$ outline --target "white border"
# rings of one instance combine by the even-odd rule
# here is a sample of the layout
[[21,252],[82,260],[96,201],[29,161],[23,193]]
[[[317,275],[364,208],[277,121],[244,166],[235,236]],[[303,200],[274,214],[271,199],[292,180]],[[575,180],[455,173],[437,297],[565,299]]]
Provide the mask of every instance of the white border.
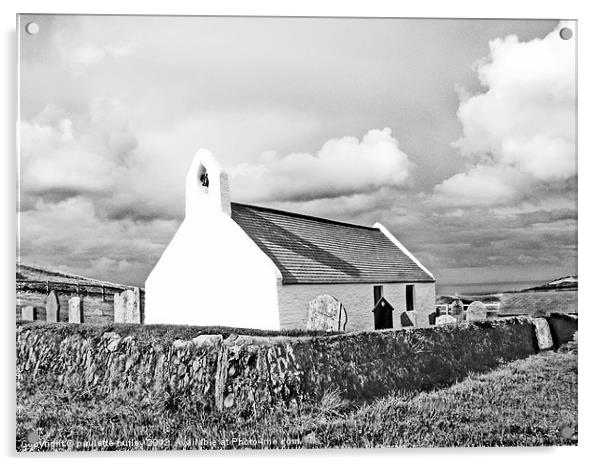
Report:
[[[112,457],[143,457],[145,462],[165,463],[165,456],[197,462],[220,457],[229,461],[261,464],[282,462],[285,455],[289,465],[326,460],[363,461],[376,456],[375,461],[416,462],[423,464],[442,464],[482,465],[484,459],[491,465],[505,465],[510,461],[541,462],[547,465],[586,464],[598,456],[600,421],[599,389],[601,385],[599,365],[599,301],[600,217],[598,203],[601,197],[599,177],[601,172],[599,117],[601,104],[600,85],[602,78],[599,56],[601,19],[595,2],[583,0],[514,1],[438,0],[411,2],[348,0],[344,2],[333,0],[278,1],[274,0],[218,0],[213,1],[147,0],[143,2],[126,2],[122,0],[104,0],[100,2],[83,2],[75,0],[4,0],[0,5],[2,12],[3,63],[2,70],[3,88],[2,137],[4,149],[0,170],[3,193],[1,205],[2,219],[2,248],[3,266],[0,270],[0,292],[4,300],[4,349],[3,368],[6,376],[2,385],[3,419],[1,433],[4,456],[14,456],[14,315],[11,311],[15,304],[14,284],[15,270],[16,141],[15,134],[16,102],[16,50],[15,13],[158,14],[329,16],[519,18],[552,18],[577,19],[579,23],[579,262],[580,287],[579,300],[581,318],[580,345],[579,448],[565,448],[394,450],[370,450],[274,452],[234,452],[230,454],[212,452],[168,455],[162,454],[96,454],[86,456],[86,461],[104,463]],[[75,455],[46,455],[46,459],[53,463],[62,464],[72,456],[79,462],[82,457]]]

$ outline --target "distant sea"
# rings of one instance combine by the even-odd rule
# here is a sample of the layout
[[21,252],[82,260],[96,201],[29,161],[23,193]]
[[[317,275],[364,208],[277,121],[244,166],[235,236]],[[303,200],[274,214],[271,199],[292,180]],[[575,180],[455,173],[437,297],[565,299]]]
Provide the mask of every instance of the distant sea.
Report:
[[536,281],[524,281],[510,282],[488,283],[462,284],[436,284],[436,295],[442,295],[467,294],[489,294],[498,293],[506,291],[517,291],[522,289],[544,284],[548,280],[540,280]]

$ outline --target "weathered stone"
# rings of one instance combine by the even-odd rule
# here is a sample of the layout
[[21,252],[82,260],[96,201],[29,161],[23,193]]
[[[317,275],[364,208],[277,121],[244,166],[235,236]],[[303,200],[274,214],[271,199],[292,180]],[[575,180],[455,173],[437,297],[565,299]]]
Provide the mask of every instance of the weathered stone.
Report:
[[207,347],[216,346],[222,343],[223,339],[222,335],[199,335],[192,339],[193,344],[200,347]]
[[83,300],[79,297],[76,296],[69,299],[69,323],[83,323],[84,314],[83,313]]
[[458,322],[457,319],[449,315],[445,314],[436,318],[435,324],[438,325],[449,324],[453,324]]
[[114,323],[126,323],[126,313],[124,297],[122,293],[114,293]]
[[231,408],[234,404],[234,396],[231,392],[231,394],[227,395],[223,402],[225,408]]
[[117,333],[113,332],[107,332],[102,335],[102,339],[104,340],[108,340],[106,344],[107,350],[112,352],[116,350],[118,346],[122,339]]
[[548,350],[553,348],[554,344],[549,325],[545,318],[537,318],[533,319],[538,347],[540,351]]
[[[151,328],[139,334],[121,339],[117,333],[91,329],[85,333],[76,328],[52,326],[48,328],[26,323],[17,326],[17,370],[42,386],[77,393],[96,385],[101,391],[126,390],[134,397],[153,399],[168,392],[180,404],[203,402],[209,409],[239,409],[261,407],[264,403],[289,407],[309,396],[320,395],[326,387],[341,390],[341,397],[346,400],[360,400],[383,396],[393,390],[425,389],[463,378],[471,370],[481,370],[484,366],[493,367],[502,359],[508,361],[524,357],[537,351],[532,319],[528,318],[511,318],[477,325],[447,326],[386,332],[366,332],[330,337],[256,337],[241,335],[232,345],[220,344],[214,348],[198,350],[196,345],[220,340],[218,335],[200,335],[188,348],[174,349],[172,336]],[[419,368],[433,367],[433,357],[437,363],[435,371],[424,371]],[[400,345],[405,348],[403,358],[398,358]]]
[[59,318],[59,312],[60,308],[58,300],[55,292],[51,290],[47,298],[46,305],[46,320],[49,322],[58,322]]
[[461,300],[457,299],[458,300],[453,301],[451,305],[450,311],[450,315],[454,317],[458,322],[460,322],[464,320],[464,310],[463,303]]
[[478,301],[473,301],[468,307],[466,313],[466,321],[485,320],[487,317],[487,308],[482,302]]
[[114,319],[116,323],[142,323],[141,302],[141,295],[140,288],[136,288],[132,289],[128,289],[121,293],[114,295]]
[[187,340],[185,340],[177,339],[173,341],[172,346],[177,349],[185,348],[192,344],[191,343],[191,342]]
[[554,346],[556,350],[561,346],[571,341],[578,328],[577,315],[571,315],[565,314],[553,313],[546,318],[554,339]]
[[126,311],[125,320],[126,323],[141,323],[141,308],[140,291],[139,287],[134,289],[129,289],[124,292],[125,298],[125,313]]
[[28,320],[32,321],[37,319],[37,310],[35,307],[31,306],[24,306],[21,311],[22,319],[24,320]]
[[408,327],[415,326],[416,319],[415,312],[416,311],[403,311],[401,314],[400,318],[401,326],[404,327]]
[[346,312],[342,304],[332,296],[326,294],[318,296],[309,302],[308,309],[308,315],[307,330],[336,331],[343,329],[347,319]]

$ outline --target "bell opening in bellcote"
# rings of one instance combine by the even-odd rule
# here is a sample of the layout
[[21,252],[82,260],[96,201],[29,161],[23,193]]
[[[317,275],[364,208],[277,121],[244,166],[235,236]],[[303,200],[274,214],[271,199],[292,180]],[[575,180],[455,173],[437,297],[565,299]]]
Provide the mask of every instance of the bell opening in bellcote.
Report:
[[208,175],[206,167],[202,164],[200,168],[199,178],[201,190],[201,192],[206,193],[208,193],[209,187],[209,175]]
[[204,215],[203,211],[211,206],[218,209],[223,213],[229,216],[231,215],[228,175],[221,168],[215,157],[208,151],[202,149],[197,152],[187,173],[186,182],[186,215],[196,216],[200,215]]

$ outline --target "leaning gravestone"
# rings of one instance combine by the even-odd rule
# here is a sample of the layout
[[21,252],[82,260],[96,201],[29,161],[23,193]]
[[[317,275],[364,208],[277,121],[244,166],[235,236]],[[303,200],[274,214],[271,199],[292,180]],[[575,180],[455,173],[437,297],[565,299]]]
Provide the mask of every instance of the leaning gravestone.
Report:
[[538,347],[540,351],[548,350],[553,348],[553,340],[548,322],[545,318],[537,318],[533,319]]
[[487,317],[487,308],[482,302],[478,301],[473,301],[468,307],[466,313],[466,321],[485,320]]
[[451,305],[450,314],[452,316],[459,322],[463,321],[464,319],[464,310],[463,303],[461,300],[457,299],[457,300],[453,301]]
[[454,324],[458,322],[456,318],[455,318],[450,315],[445,314],[436,318],[435,324],[437,325],[450,324]]
[[340,302],[333,297],[325,294],[317,297],[310,301],[308,307],[308,315],[307,330],[335,331],[343,329],[347,320],[346,311]]
[[47,298],[46,305],[46,320],[49,322],[58,322],[59,318],[59,312],[60,306],[55,292],[51,290]]
[[69,323],[83,323],[83,300],[79,297],[76,296],[69,299]]
[[415,315],[415,311],[403,311],[401,314],[400,318],[401,326],[404,327],[408,327],[415,326],[415,321],[416,317]]
[[26,306],[22,308],[21,312],[22,320],[25,320],[32,321],[37,319],[37,310],[35,307],[31,306]]

